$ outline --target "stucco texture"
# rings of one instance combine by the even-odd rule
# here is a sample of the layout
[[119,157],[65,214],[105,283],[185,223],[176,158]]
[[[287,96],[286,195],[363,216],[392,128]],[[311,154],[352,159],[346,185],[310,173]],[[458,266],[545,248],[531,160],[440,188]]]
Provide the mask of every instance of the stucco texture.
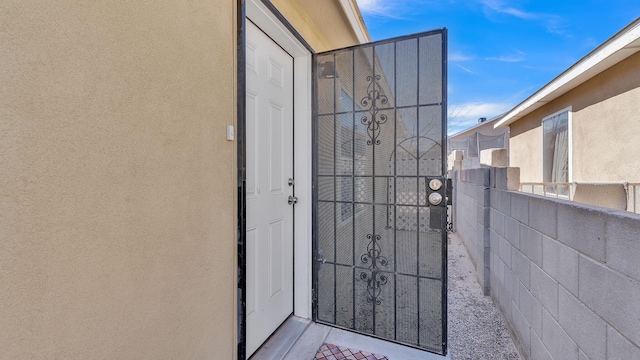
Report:
[[521,168],[521,182],[542,182],[542,130],[541,126],[543,118],[570,106],[572,110],[571,126],[572,130],[572,161],[570,165],[571,181],[617,181],[640,182],[640,143],[637,138],[640,127],[639,115],[640,111],[640,51],[619,63],[511,125],[510,152],[510,165]]
[[225,140],[225,127],[235,122],[235,1],[210,0],[106,1],[35,1],[9,0],[0,2],[0,254],[0,359],[206,359],[233,359],[235,350],[235,158],[235,142]]
[[273,4],[284,17],[293,25],[296,30],[316,52],[320,52],[332,50],[358,44],[359,42],[344,13],[338,1],[336,0],[327,1],[309,0],[270,0]]

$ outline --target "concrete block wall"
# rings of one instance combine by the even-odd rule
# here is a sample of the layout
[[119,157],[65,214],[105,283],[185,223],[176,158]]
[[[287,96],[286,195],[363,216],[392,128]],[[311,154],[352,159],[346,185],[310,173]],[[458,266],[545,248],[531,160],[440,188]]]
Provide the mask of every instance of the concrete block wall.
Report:
[[489,231],[489,202],[490,168],[456,171],[454,177],[459,180],[454,187],[454,199],[455,203],[454,210],[454,221],[455,231],[460,234],[469,254],[478,276],[478,280],[482,287],[485,295],[489,294]]
[[[527,359],[640,359],[640,260],[640,216],[636,214],[512,191],[502,188],[489,186],[489,240],[488,257],[482,260],[489,263],[477,267],[488,268],[489,292],[509,324],[522,355]],[[485,179],[461,171],[453,183],[458,186],[457,193],[468,193],[472,187],[484,187]],[[473,246],[482,240],[469,231],[459,234],[466,244]],[[465,207],[458,205],[459,196],[454,197],[457,219],[465,218]],[[506,172],[489,171],[490,176],[504,176]],[[490,179],[490,184],[506,183],[506,181]],[[474,219],[479,223],[488,222],[482,219]],[[465,227],[457,223],[457,230]]]
[[479,158],[481,166],[496,167],[508,167],[508,150],[504,148],[491,148],[489,149],[481,150]]

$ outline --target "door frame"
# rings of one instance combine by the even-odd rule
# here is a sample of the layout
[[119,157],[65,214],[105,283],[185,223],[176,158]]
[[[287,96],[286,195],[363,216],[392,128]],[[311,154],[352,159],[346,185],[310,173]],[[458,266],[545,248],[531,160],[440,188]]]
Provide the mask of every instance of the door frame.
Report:
[[246,98],[246,23],[249,19],[294,58],[294,92],[293,113],[294,163],[295,195],[300,200],[294,207],[294,281],[293,315],[311,320],[312,310],[312,132],[312,57],[315,52],[307,42],[295,30],[269,1],[257,0],[237,1],[237,75],[237,173],[238,191],[237,218],[238,288],[237,333],[238,359],[244,359],[246,355],[246,202],[245,194],[246,170],[246,116],[245,112]]

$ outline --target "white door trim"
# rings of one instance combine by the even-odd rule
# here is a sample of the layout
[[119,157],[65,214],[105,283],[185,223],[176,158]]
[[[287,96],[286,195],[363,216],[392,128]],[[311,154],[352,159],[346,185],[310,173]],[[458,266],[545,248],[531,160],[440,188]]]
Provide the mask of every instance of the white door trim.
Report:
[[260,0],[246,0],[246,16],[294,58],[294,163],[295,195],[299,200],[294,209],[295,226],[294,231],[294,315],[311,320],[312,292],[312,246],[311,242],[312,236],[312,116],[312,54],[277,18]]

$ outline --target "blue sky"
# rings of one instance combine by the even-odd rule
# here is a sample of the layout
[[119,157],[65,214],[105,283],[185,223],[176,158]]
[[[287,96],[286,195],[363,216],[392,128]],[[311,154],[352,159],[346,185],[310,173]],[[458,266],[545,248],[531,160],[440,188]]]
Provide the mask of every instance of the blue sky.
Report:
[[397,0],[357,0],[372,40],[380,40],[444,27],[448,29],[449,69],[448,73],[449,113],[449,135],[477,124],[477,118],[484,117],[491,118],[509,110],[550,81],[585,55],[640,16],[640,0]]

